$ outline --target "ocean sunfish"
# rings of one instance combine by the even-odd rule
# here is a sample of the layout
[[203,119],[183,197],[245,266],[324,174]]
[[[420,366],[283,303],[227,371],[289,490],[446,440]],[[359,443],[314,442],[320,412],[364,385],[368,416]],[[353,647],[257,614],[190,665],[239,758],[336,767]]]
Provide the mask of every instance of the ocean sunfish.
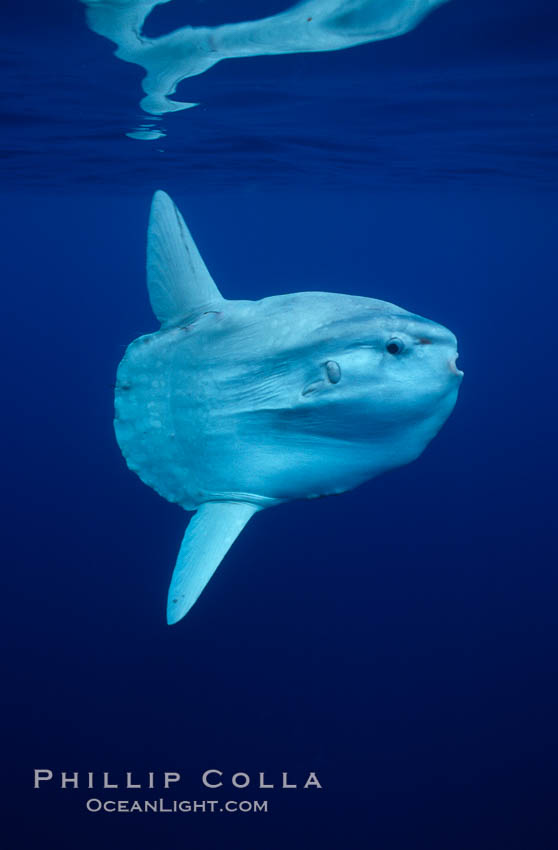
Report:
[[[427,15],[448,0],[301,0],[284,11],[258,20],[235,22],[213,27],[184,27],[156,37],[145,35],[143,29],[147,18],[156,6],[170,0],[81,0],[87,6],[87,21],[92,30],[117,44],[116,54],[120,59],[143,67],[147,74],[141,83],[146,96],[141,101],[142,108],[153,116],[197,106],[196,103],[176,101],[170,98],[181,81],[203,73],[222,60],[256,56],[338,50],[399,36],[413,29]],[[152,139],[165,135],[163,131],[144,126],[128,135],[140,139]]]
[[456,337],[442,326],[386,302],[366,297],[320,292],[306,292],[268,297],[258,301],[226,301],[213,281],[176,206],[165,192],[157,191],[153,199],[148,230],[147,279],[151,306],[162,327],[131,342],[118,369],[115,399],[115,434],[129,468],[165,498],[195,513],[187,527],[170,585],[167,613],[169,625],[178,622],[192,606],[238,535],[255,512],[287,501],[341,493],[418,457],[442,426],[455,405],[463,373],[457,367]]

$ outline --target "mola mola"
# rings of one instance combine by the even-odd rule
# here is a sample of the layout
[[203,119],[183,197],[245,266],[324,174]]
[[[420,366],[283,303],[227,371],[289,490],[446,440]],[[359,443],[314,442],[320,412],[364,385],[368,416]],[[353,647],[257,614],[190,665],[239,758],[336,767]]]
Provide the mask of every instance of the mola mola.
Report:
[[147,277],[151,306],[162,327],[157,332],[137,338],[127,349],[117,374],[115,426],[117,440],[130,469],[168,500],[196,512],[186,530],[170,585],[167,614],[170,625],[181,619],[192,606],[241,530],[256,512],[286,501],[344,492],[381,473],[416,459],[442,426],[455,405],[462,374],[456,365],[456,338],[447,328],[386,302],[366,297],[320,292],[305,292],[264,298],[258,301],[224,299],[211,277],[176,206],[163,191],[154,195],[148,230]]
[[[116,43],[116,55],[122,60],[140,65],[147,71],[142,86],[146,95],[141,102],[143,109],[153,115],[195,107],[196,103],[180,102],[170,98],[181,81],[205,72],[222,60],[255,56],[338,50],[401,35],[413,29],[427,14],[448,0],[301,0],[284,11],[258,20],[233,23],[210,27],[185,27],[157,37],[147,36],[143,31],[145,21],[155,7],[170,0],[81,0],[87,6],[87,21],[92,30]],[[152,125],[144,125],[128,135],[137,139],[153,139],[166,134]],[[226,12],[234,17],[234,4],[229,2],[231,9]]]

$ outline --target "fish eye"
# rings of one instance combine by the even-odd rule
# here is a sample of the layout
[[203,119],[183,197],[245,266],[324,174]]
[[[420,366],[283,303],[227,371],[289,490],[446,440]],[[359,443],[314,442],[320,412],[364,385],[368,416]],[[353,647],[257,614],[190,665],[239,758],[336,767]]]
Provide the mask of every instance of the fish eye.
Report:
[[338,383],[341,377],[341,372],[339,364],[336,361],[330,360],[325,363],[325,367],[328,379],[333,384]]
[[386,351],[393,355],[401,354],[405,348],[403,341],[398,338],[391,338],[386,344]]

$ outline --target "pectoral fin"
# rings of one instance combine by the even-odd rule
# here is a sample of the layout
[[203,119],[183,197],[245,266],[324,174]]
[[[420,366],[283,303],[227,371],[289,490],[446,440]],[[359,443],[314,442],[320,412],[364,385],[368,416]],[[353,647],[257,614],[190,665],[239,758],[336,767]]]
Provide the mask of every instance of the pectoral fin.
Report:
[[190,521],[181,545],[169,590],[167,609],[167,620],[170,625],[182,619],[196,601],[230,547],[254,513],[259,509],[255,506],[244,502],[207,502],[202,505]]

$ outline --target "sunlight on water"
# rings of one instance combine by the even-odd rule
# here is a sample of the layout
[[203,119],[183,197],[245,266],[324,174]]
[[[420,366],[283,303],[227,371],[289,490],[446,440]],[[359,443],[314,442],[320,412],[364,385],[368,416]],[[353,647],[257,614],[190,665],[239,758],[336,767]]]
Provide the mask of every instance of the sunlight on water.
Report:
[[[304,52],[339,50],[368,42],[390,38],[408,32],[430,11],[448,0],[304,0],[279,14],[258,20],[212,27],[185,27],[160,37],[150,39],[141,34],[146,19],[155,6],[171,0],[81,0],[87,7],[87,19],[91,29],[118,44],[116,54],[120,59],[140,66],[147,72],[142,84],[145,94],[140,104],[146,112],[155,115],[195,107],[196,103],[181,102],[169,99],[181,80],[203,73],[223,59]],[[132,138],[151,139],[160,136],[140,128],[129,134]]]

